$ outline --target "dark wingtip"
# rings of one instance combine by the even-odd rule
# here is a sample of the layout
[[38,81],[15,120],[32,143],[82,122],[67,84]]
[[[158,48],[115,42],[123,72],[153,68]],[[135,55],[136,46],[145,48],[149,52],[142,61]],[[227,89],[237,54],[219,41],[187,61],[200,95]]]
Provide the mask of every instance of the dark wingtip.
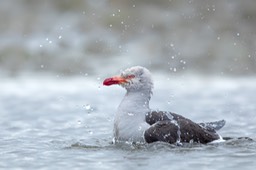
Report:
[[221,129],[226,123],[226,121],[224,119],[222,120],[212,122],[200,123],[199,124],[199,125],[209,130],[212,130],[217,131]]

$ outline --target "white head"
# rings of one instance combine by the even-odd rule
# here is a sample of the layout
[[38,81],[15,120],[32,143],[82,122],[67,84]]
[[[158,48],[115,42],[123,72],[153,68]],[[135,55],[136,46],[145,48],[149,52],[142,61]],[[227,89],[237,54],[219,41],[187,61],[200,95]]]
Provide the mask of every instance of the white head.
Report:
[[120,76],[114,76],[110,78],[105,79],[103,83],[103,85],[109,86],[112,85],[116,84],[120,85],[125,88],[128,92],[143,91],[148,91],[151,93],[152,93],[153,83],[149,70],[143,67],[139,66],[135,66],[130,68],[129,68],[121,72]]

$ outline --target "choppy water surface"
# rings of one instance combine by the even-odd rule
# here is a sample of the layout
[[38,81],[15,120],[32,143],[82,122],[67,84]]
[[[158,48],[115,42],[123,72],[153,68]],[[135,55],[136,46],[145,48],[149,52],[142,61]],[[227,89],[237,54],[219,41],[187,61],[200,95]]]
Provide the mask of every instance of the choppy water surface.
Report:
[[[251,78],[237,79],[223,79],[213,78],[209,79],[185,77],[178,80],[170,80],[162,76],[154,76],[155,82],[154,95],[151,102],[152,107],[176,112],[188,117],[197,122],[225,119],[228,124],[220,131],[222,135],[237,138],[223,143],[206,145],[192,145],[180,147],[162,143],[138,146],[124,144],[112,145],[112,134],[113,115],[125,91],[118,86],[108,87],[101,87],[101,78],[93,79],[85,77],[79,78],[22,77],[14,79],[3,78],[0,85],[0,113],[1,117],[0,124],[0,167],[6,169],[58,169],[62,168],[83,169],[160,169],[237,169],[250,169],[255,168],[256,148],[255,136],[256,130],[256,107],[255,103],[256,99],[256,80]],[[240,139],[236,137],[249,137],[255,140],[251,140],[244,138]]]

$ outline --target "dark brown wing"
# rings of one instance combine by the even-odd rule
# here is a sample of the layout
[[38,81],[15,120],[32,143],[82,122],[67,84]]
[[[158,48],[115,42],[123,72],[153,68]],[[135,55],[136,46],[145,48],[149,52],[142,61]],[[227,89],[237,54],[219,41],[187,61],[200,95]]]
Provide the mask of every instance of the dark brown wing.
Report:
[[[152,125],[159,121],[168,120],[179,120],[183,119],[186,120],[190,120],[180,115],[174,113],[161,111],[152,111],[147,113],[145,118],[147,123],[151,125]],[[204,128],[210,131],[216,131],[220,129],[225,125],[226,121],[224,120],[218,120],[220,121],[207,122],[203,123],[199,123],[197,124]]]
[[187,120],[188,119],[180,115],[174,113],[161,111],[150,111],[152,112],[148,112],[146,115],[146,122],[151,125],[152,125],[159,121],[168,120],[178,120],[183,119]]
[[219,139],[219,135],[215,132],[215,130],[211,128],[211,129],[206,128],[180,115],[168,112],[161,112],[153,111],[149,113],[148,113],[146,117],[146,122],[150,124],[151,126],[150,128],[145,131],[144,135],[146,142],[150,143],[158,141],[161,141],[171,143],[186,142],[193,142],[205,144],[213,141]]

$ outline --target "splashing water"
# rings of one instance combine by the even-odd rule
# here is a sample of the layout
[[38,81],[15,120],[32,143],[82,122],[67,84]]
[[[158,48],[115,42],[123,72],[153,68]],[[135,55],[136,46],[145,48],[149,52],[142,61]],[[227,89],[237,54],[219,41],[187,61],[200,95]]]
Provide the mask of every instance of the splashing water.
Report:
[[176,145],[178,146],[182,146],[181,139],[181,135],[180,126],[176,120],[171,120],[172,123],[176,125],[178,129],[177,132],[177,136],[178,136],[176,141]]
[[[168,112],[165,112],[166,116],[171,120],[173,120],[173,116]],[[176,121],[176,123],[175,126],[177,123]]]

